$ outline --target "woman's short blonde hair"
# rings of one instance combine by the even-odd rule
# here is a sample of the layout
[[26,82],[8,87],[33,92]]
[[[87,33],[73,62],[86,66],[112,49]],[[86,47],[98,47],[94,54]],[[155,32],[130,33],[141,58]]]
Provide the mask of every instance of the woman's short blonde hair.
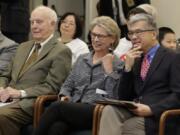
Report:
[[106,31],[108,35],[115,37],[115,41],[112,47],[114,47],[111,49],[115,49],[119,42],[121,32],[120,29],[115,21],[111,18],[107,16],[102,16],[94,18],[92,22],[91,21],[90,30],[91,32],[95,26],[98,26],[102,28]]

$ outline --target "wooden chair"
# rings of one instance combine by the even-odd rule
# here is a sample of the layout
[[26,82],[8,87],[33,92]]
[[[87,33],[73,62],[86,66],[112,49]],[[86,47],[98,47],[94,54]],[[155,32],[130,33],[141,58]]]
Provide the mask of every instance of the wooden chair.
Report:
[[[168,110],[162,113],[161,118],[160,116],[159,129],[159,135],[165,135],[166,131],[165,133],[165,130],[167,126],[166,127],[167,123],[167,119],[170,118],[177,116],[180,116],[180,109],[175,109],[173,110]],[[175,134],[171,133],[176,131],[171,131],[170,135],[171,134],[173,134],[173,135]],[[174,124],[176,125],[176,127],[177,129],[179,125]],[[176,135],[179,135],[179,133],[176,133]],[[179,132],[178,129],[177,130],[176,128],[177,132]]]
[[[34,110],[34,121],[33,125],[35,129],[38,126],[40,118],[45,109],[45,107],[49,105],[52,102],[57,100],[58,96],[56,95],[46,95],[42,96],[39,96],[36,101],[35,103]],[[92,131],[87,130],[83,131],[74,132],[69,135],[72,135],[98,135],[99,128],[100,122],[101,113],[104,107],[104,105],[97,104],[94,110],[93,121],[93,127]]]

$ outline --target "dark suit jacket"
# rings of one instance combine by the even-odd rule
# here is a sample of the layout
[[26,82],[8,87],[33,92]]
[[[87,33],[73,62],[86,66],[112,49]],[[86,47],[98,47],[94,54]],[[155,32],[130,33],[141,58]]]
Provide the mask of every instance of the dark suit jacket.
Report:
[[[115,18],[114,17],[113,13],[112,0],[100,0],[99,3],[99,13],[100,17],[102,15],[110,16],[111,18]],[[132,0],[134,1],[134,5],[130,6],[126,3],[128,3],[127,1],[129,0],[122,0],[122,2],[123,12],[126,18],[127,18],[128,12],[132,9],[141,4],[148,3],[150,3],[150,0]],[[119,12],[119,8],[117,8],[117,22],[120,28],[121,28],[122,34],[121,36],[124,37],[126,35],[127,31],[127,26],[122,26],[120,22]]]
[[146,117],[145,120],[146,134],[149,135],[157,135],[158,131],[159,118],[162,112],[169,109],[178,108],[180,107],[180,61],[179,63],[180,58],[180,54],[176,54],[176,53],[166,49],[162,47],[160,47],[157,51],[153,59],[145,81],[143,83],[140,77],[140,75],[141,59],[136,60],[136,62],[133,68],[133,71],[128,73],[124,73],[123,78],[122,76],[122,81],[120,84],[119,95],[121,99],[130,100],[138,98],[138,100],[139,98],[141,103],[146,104],[150,107],[154,115],[150,117]]
[[27,58],[30,52],[32,47],[33,47],[34,41],[32,41],[26,42],[20,45],[11,64],[6,72],[3,72],[3,74],[0,74],[0,87],[5,87],[10,86],[19,90],[25,90],[29,98],[26,98],[19,101],[20,106],[23,110],[31,115],[32,115],[34,101],[37,96],[49,94],[57,94],[59,91],[60,87],[68,75],[71,68],[71,52],[69,48],[62,44],[54,37],[43,46],[43,50],[40,53],[37,60],[33,63],[21,74],[20,73],[21,69]]
[[1,28],[2,32],[14,33],[25,34],[29,34],[30,26],[29,20],[30,16],[29,9],[29,0],[0,0],[0,5],[1,23]]

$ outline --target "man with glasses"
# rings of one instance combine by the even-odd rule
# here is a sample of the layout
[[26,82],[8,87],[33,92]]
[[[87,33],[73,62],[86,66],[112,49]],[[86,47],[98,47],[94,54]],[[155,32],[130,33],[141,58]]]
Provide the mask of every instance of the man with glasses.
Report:
[[159,45],[157,38],[157,28],[156,23],[152,16],[145,14],[139,14],[132,16],[128,22],[128,35],[134,47],[126,54],[125,66],[123,75],[120,83],[119,90],[119,98],[122,100],[135,101],[139,103],[135,103],[136,109],[129,109],[124,107],[110,106],[106,106],[103,111],[100,126],[100,130],[99,135],[157,135],[158,131],[159,119],[162,112],[169,109],[179,108],[180,106],[180,62],[179,64],[180,55],[165,48]]

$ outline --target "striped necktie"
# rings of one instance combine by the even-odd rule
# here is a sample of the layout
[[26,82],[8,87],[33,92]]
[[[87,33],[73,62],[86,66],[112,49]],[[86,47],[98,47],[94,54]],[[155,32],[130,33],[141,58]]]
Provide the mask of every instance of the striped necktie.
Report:
[[150,63],[148,59],[148,55],[145,55],[142,62],[141,66],[141,70],[140,75],[143,81],[145,80],[146,76],[150,66]]

